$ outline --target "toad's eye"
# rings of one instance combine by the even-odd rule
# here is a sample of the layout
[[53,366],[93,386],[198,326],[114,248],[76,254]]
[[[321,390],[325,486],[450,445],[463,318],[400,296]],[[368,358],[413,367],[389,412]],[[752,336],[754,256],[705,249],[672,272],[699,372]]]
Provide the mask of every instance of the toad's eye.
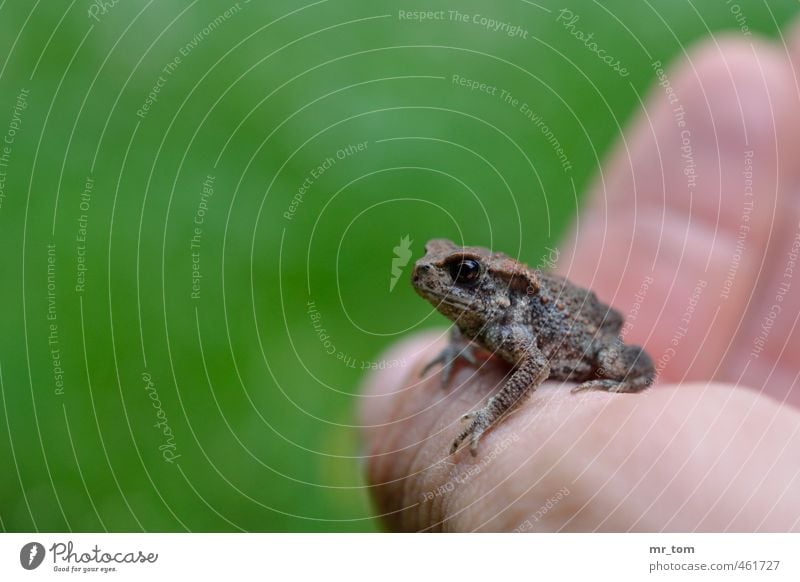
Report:
[[477,284],[481,273],[481,266],[478,261],[466,258],[453,261],[448,266],[449,272],[454,282],[460,286],[469,287]]

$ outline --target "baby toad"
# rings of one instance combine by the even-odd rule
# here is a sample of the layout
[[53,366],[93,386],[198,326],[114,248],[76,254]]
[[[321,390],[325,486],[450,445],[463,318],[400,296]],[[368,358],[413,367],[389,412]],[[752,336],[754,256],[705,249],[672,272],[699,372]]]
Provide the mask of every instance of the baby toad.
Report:
[[471,452],[475,456],[480,436],[497,422],[525,396],[547,379],[578,382],[573,392],[595,389],[621,393],[641,391],[653,382],[656,374],[651,359],[641,347],[624,344],[618,336],[624,321],[620,313],[599,301],[593,292],[580,288],[561,276],[532,269],[508,256],[480,247],[460,247],[445,238],[427,242],[425,256],[416,262],[411,280],[417,292],[456,324],[449,345],[423,369],[423,375],[432,365],[443,364],[442,383],[447,386],[454,362],[460,358],[476,365],[471,341],[495,354],[514,367],[513,373],[497,394],[490,398],[484,407],[463,417],[470,422],[454,441],[450,453],[454,453],[465,440],[469,439]]

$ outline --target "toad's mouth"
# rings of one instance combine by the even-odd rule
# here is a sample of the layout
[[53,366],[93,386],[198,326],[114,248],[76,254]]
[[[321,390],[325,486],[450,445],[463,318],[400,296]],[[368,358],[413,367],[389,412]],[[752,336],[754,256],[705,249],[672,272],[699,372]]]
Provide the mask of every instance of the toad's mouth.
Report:
[[481,305],[471,300],[462,299],[458,297],[447,295],[436,297],[438,304],[444,305],[462,310],[477,311],[481,311]]

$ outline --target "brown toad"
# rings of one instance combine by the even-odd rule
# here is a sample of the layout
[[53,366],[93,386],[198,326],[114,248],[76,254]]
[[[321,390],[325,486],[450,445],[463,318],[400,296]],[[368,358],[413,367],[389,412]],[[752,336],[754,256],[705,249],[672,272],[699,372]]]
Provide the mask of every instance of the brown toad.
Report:
[[423,369],[423,374],[433,365],[443,363],[442,384],[447,385],[454,362],[460,358],[476,365],[471,340],[514,366],[513,373],[497,394],[490,398],[484,407],[462,417],[470,423],[456,438],[451,448],[451,455],[469,437],[471,453],[475,456],[480,436],[500,419],[526,395],[547,379],[579,382],[572,392],[595,389],[613,392],[638,392],[650,385],[656,376],[651,359],[641,347],[624,344],[618,336],[624,321],[620,313],[600,302],[592,292],[576,286],[561,276],[532,269],[508,256],[479,247],[460,247],[445,238],[427,242],[426,255],[416,262],[411,281],[419,294],[455,323],[450,344]]

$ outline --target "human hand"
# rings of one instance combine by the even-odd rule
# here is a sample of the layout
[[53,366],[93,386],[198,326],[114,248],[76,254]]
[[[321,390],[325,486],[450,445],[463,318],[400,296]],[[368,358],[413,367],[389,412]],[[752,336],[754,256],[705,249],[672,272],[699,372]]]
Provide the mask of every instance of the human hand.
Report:
[[787,36],[787,47],[758,40],[715,39],[689,52],[684,61],[667,70],[640,115],[612,155],[562,251],[559,271],[626,315],[625,342],[645,345],[660,372],[655,387],[639,395],[569,394],[570,386],[548,381],[514,412],[482,437],[476,458],[463,450],[448,458],[449,445],[462,426],[458,420],[499,386],[508,368],[493,359],[477,369],[461,367],[442,391],[437,374],[418,377],[422,366],[444,347],[446,332],[421,334],[396,345],[385,358],[412,361],[408,368],[377,371],[366,380],[361,412],[371,491],[389,529],[469,531],[800,531],[800,388],[795,388],[800,367],[800,265],[790,262],[800,248],[800,166],[795,159],[800,145],[800,32]]

